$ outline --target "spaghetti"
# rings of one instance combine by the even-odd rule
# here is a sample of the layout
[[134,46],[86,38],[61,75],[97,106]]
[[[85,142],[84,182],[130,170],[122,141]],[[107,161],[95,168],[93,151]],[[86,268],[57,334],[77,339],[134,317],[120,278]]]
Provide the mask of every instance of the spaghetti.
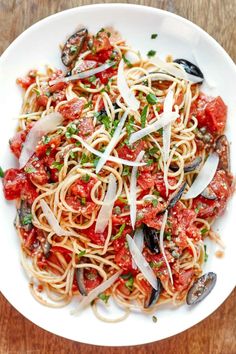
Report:
[[[232,178],[227,163],[222,167],[222,162],[227,159],[227,149],[222,149],[210,184],[198,186],[201,190],[195,198],[184,198],[185,192],[190,192],[193,181],[197,179],[206,160],[216,149],[225,127],[227,109],[221,98],[208,97],[200,92],[199,77],[187,74],[182,65],[177,62],[141,58],[139,53],[128,47],[118,34],[110,29],[103,29],[93,36],[84,29],[69,38],[62,52],[63,63],[69,68],[67,73],[47,67],[45,74],[33,69],[27,77],[17,80],[24,90],[22,111],[19,117],[19,130],[10,142],[11,150],[20,161],[26,161],[19,169],[7,169],[3,180],[5,197],[9,200],[16,199],[18,212],[16,224],[22,247],[22,264],[30,278],[30,289],[34,297],[45,305],[59,307],[67,304],[76,296],[80,304],[93,302],[95,315],[100,316],[96,306],[98,299],[107,302],[110,295],[125,311],[122,320],[133,309],[138,308],[145,312],[154,311],[160,304],[171,301],[175,304],[182,303],[191,287],[201,274],[204,261],[204,238],[216,239],[211,226],[216,217],[224,210],[232,189]],[[137,57],[134,64],[128,60],[130,52]],[[137,237],[142,238],[136,243],[132,237],[138,228]],[[48,120],[50,126],[46,129],[43,119]]]

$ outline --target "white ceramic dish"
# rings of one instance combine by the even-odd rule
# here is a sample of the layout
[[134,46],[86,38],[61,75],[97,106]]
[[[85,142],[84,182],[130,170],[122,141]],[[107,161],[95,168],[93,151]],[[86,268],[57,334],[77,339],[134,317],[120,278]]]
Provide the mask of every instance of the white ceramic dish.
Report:
[[[21,104],[21,94],[15,83],[16,78],[25,74],[29,69],[41,67],[46,63],[61,67],[59,45],[82,24],[87,27],[91,32],[95,32],[102,27],[110,25],[119,30],[128,43],[145,54],[151,49],[155,49],[162,58],[171,53],[175,57],[182,57],[192,61],[197,60],[208,81],[215,84],[213,95],[221,95],[228,106],[229,112],[227,131],[229,139],[232,143],[232,171],[236,172],[236,143],[235,139],[236,125],[236,106],[235,102],[236,82],[236,68],[233,62],[219,44],[200,28],[188,21],[171,13],[152,8],[133,5],[115,4],[105,4],[75,8],[49,17],[35,24],[18,37],[3,54],[0,61],[0,82],[1,112],[2,126],[0,130],[0,148],[1,154],[0,163],[4,169],[16,164],[8,148],[8,139],[13,135],[17,122],[14,118],[19,113]],[[161,308],[156,315],[158,319],[157,323],[153,323],[151,316],[145,316],[139,313],[133,313],[123,322],[112,324],[103,323],[97,320],[89,308],[77,317],[70,316],[70,307],[59,309],[53,309],[42,306],[34,300],[29,291],[27,279],[21,267],[19,257],[19,244],[13,225],[15,210],[13,203],[9,203],[4,200],[1,189],[0,193],[1,203],[1,255],[0,260],[1,278],[0,283],[2,292],[11,304],[27,318],[39,326],[58,335],[74,340],[90,344],[120,346],[142,344],[166,338],[189,328],[205,318],[218,308],[234,288],[235,284],[235,258],[234,211],[236,207],[236,198],[232,199],[224,216],[220,218],[215,227],[220,233],[226,245],[225,255],[223,259],[218,259],[213,255],[218,246],[212,244],[208,247],[211,252],[204,270],[216,272],[218,277],[216,286],[210,295],[201,303],[194,307],[190,308],[184,305],[178,308],[168,306]],[[151,33],[159,33],[156,40],[151,39]],[[194,50],[196,58],[193,57]]]

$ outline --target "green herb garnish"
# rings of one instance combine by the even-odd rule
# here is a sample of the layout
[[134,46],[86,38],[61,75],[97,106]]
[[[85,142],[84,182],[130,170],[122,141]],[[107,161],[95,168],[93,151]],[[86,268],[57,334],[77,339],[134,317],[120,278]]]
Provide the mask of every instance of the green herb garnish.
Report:
[[148,105],[146,105],[143,109],[141,115],[141,119],[140,117],[141,121],[141,127],[144,128],[145,128],[146,124],[146,119],[147,115]]
[[207,262],[208,258],[207,250],[207,246],[205,244],[204,247],[204,262]]
[[86,250],[84,250],[78,253],[78,257],[81,257],[85,255],[86,254]]
[[122,176],[130,176],[131,175],[130,168],[129,166],[124,166],[122,173]]
[[104,301],[105,305],[107,303],[110,297],[110,295],[107,295],[103,293],[102,293],[98,295],[99,299],[102,299],[100,300]]
[[156,39],[158,36],[158,34],[154,33],[151,35],[151,39]]
[[207,228],[203,228],[202,230],[201,228],[201,235],[206,235],[204,234],[208,233],[209,230]]
[[157,97],[153,94],[151,93],[149,93],[146,97],[148,103],[152,105],[156,104],[158,101]]
[[4,172],[1,166],[0,167],[0,178],[3,178],[4,176]]
[[118,232],[115,236],[112,237],[112,240],[115,240],[122,236],[122,234],[125,228],[126,224],[124,224],[126,223],[122,224]]
[[32,214],[27,214],[23,217],[22,221],[22,225],[28,225],[32,223]]
[[29,167],[25,167],[24,170],[26,173],[34,173],[38,171],[32,166],[27,166]]
[[88,156],[84,153],[82,153],[81,160],[80,161],[82,165],[88,162],[89,162],[89,160]]
[[126,125],[126,129],[128,136],[129,137],[134,130],[133,126],[134,124],[134,116],[131,116],[128,121]]
[[68,124],[70,125],[68,126],[65,134],[66,138],[71,138],[73,134],[75,134],[77,132],[77,128],[75,124],[74,123],[70,123],[72,124]]
[[87,174],[83,175],[81,178],[84,182],[88,183],[90,179],[90,176]]
[[155,324],[157,321],[157,317],[153,315],[152,318],[152,320]]
[[133,67],[133,66],[129,60],[125,57],[125,55],[122,56],[122,57],[125,63],[129,68]]
[[125,286],[131,291],[133,290],[134,279],[132,275],[131,275],[129,279],[125,282]]
[[152,50],[150,50],[147,54],[147,55],[149,58],[155,56],[156,55],[156,51]]
[[76,45],[72,45],[69,50],[70,52],[70,54],[75,54],[77,52],[78,48]]
[[57,169],[59,172],[61,170],[64,165],[65,164],[55,161],[54,161],[51,166],[51,168]]

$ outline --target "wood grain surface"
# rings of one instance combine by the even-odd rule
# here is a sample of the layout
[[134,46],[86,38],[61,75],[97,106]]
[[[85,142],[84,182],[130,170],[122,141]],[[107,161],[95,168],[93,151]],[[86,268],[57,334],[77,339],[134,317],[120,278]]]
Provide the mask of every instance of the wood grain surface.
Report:
[[[199,324],[177,336],[165,340],[142,346],[117,348],[109,347],[98,347],[82,344],[67,340],[44,331],[26,319],[20,314],[0,295],[0,354],[72,354],[76,353],[87,354],[127,354],[142,354],[146,353],[153,354],[236,354],[236,342],[235,338],[236,328],[236,291],[234,291],[220,308],[213,314]],[[139,4],[161,8],[178,14],[194,22],[203,28],[221,44],[236,62],[236,0],[139,0],[127,1],[59,0],[0,0],[0,28],[1,32],[0,43],[0,52],[1,54],[17,36],[32,24],[49,15],[72,7],[96,3],[114,2]]]

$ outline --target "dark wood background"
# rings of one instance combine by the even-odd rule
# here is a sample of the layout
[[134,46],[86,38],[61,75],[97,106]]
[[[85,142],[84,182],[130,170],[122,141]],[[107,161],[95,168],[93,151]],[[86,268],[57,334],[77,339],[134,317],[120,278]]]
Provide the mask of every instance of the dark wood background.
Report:
[[[97,347],[78,343],[55,336],[39,328],[26,319],[9,304],[1,294],[0,298],[0,354],[72,354],[76,353],[87,354],[116,354],[137,353],[142,354],[146,353],[155,354],[232,354],[236,354],[236,342],[235,338],[236,328],[236,291],[234,291],[220,308],[213,314],[199,324],[177,336],[158,342],[146,345],[135,347],[114,348],[110,347]],[[0,52],[1,54],[17,36],[32,24],[49,15],[73,7],[95,3],[116,2],[133,3],[162,8],[180,15],[194,22],[203,28],[221,44],[236,62],[236,0],[140,0],[126,1],[60,0],[0,0]]]

